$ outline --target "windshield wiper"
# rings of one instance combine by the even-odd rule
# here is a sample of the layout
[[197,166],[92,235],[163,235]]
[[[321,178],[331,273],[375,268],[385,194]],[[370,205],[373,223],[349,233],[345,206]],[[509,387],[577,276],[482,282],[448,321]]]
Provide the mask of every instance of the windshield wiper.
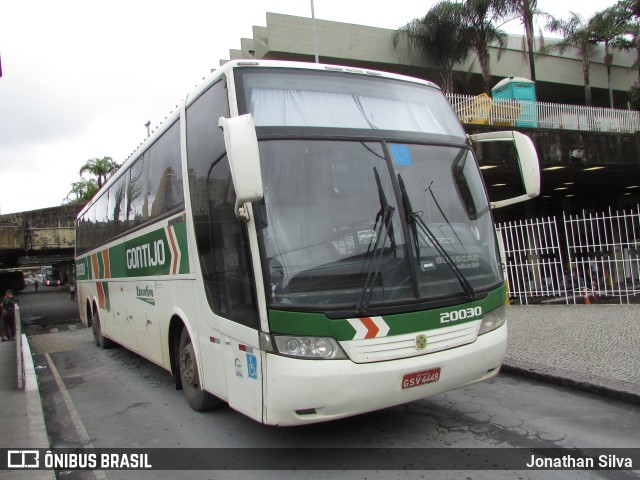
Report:
[[418,261],[420,261],[420,257],[419,242],[417,232],[418,227],[430,240],[434,247],[443,258],[457,279],[464,291],[466,295],[472,299],[476,299],[476,294],[473,288],[467,279],[441,244],[439,243],[437,238],[422,219],[418,212],[414,212],[403,180],[400,174],[398,174],[398,179],[402,198],[407,217],[408,224],[413,225],[414,231],[414,238],[417,248]]
[[378,274],[384,251],[384,247],[388,234],[391,244],[392,251],[395,253],[395,240],[393,232],[392,219],[395,208],[389,204],[386,198],[377,169],[373,167],[374,174],[377,186],[380,203],[380,209],[377,214],[374,225],[375,235],[375,241],[371,250],[371,243],[367,249],[366,256],[369,257],[367,264],[367,273],[359,301],[356,307],[356,314],[361,315],[368,309]]

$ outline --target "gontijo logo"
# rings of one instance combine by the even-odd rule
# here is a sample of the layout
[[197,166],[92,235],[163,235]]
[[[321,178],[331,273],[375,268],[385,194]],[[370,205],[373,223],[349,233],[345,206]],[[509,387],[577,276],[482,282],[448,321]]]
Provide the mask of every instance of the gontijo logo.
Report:
[[165,248],[165,244],[163,240],[156,240],[156,241],[131,248],[126,250],[126,255],[127,269],[131,270],[159,266],[164,265],[166,261]]

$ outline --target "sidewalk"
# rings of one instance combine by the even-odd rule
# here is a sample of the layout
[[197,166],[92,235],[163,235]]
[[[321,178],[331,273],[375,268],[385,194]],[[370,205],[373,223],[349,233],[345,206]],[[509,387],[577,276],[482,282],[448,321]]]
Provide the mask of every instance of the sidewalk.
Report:
[[519,374],[608,396],[619,400],[640,404],[640,305],[571,305],[507,306],[509,336],[507,352],[502,371]]
[[[0,342],[0,401],[3,413],[0,417],[0,448],[22,449],[43,448],[50,448],[35,371],[28,342],[22,334],[24,350],[23,355],[25,362],[24,389],[18,389],[17,371],[16,367],[17,363],[16,341],[10,341]],[[51,471],[40,470],[30,471],[21,470],[20,473],[13,471],[0,472],[0,479],[18,477],[22,479],[47,480],[54,480],[56,475]],[[8,460],[2,459],[3,464]]]

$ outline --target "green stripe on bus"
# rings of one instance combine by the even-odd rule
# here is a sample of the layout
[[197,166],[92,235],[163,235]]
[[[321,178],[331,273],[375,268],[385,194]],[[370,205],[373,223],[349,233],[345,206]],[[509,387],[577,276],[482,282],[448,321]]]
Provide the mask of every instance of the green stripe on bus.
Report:
[[[166,228],[162,227],[141,236],[129,239],[122,243],[110,247],[108,253],[110,279],[133,277],[172,275],[175,260],[176,274],[189,274],[189,259],[186,224],[183,217],[179,217]],[[106,271],[102,251],[95,253],[98,267],[98,272],[93,272],[91,254],[76,260],[76,279],[85,280],[104,278]],[[167,230],[172,231],[174,242],[171,242],[167,235]],[[179,257],[179,261],[175,257]]]
[[120,244],[114,246],[109,249],[109,258],[110,262],[111,278],[123,278],[127,276],[125,257],[125,244]]
[[[502,286],[490,292],[484,299],[442,308],[390,315],[386,315],[382,317],[389,327],[387,336],[391,336],[430,330],[477,320],[483,316],[472,316],[442,324],[441,315],[481,307],[483,315],[505,304],[506,296],[506,287]],[[348,319],[331,319],[320,313],[307,313],[283,311],[271,309],[269,313],[269,325],[272,333],[280,334],[333,337],[337,340],[352,340],[356,332],[355,328],[351,325]]]

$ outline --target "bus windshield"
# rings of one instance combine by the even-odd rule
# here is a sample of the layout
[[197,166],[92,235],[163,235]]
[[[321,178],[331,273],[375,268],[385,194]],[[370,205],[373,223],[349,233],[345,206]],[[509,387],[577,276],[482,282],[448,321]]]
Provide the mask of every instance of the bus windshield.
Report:
[[266,140],[259,143],[265,192],[261,210],[262,242],[268,267],[266,271],[271,307],[320,309],[326,311],[351,308],[364,312],[369,308],[412,303],[459,295],[471,296],[494,287],[502,280],[497,260],[495,240],[488,203],[477,165],[469,148],[420,144],[399,144],[373,141],[297,140]]

